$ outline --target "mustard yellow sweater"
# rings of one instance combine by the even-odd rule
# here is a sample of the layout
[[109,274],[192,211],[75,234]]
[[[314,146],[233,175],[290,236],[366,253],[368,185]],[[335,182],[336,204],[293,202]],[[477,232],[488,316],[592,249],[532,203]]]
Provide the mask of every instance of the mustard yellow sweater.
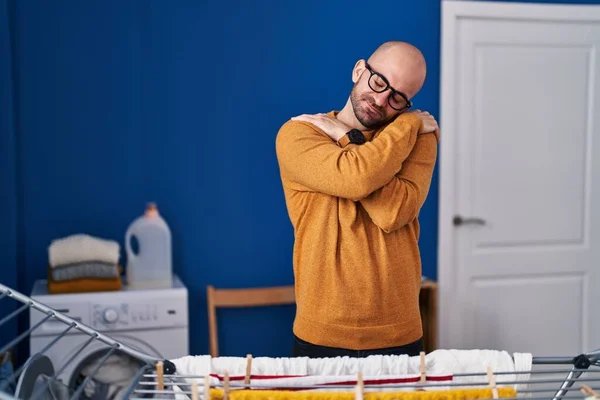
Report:
[[372,349],[402,345],[415,341],[423,335],[418,302],[421,278],[421,263],[418,245],[419,227],[417,217],[428,193],[437,155],[438,134],[417,134],[422,121],[411,113],[406,113],[376,132],[365,132],[368,142],[362,145],[339,145],[312,124],[298,121],[288,121],[281,127],[276,139],[276,150],[288,213],[294,230],[293,266],[296,286],[297,312],[294,324],[294,333],[304,340],[321,345],[353,349]]

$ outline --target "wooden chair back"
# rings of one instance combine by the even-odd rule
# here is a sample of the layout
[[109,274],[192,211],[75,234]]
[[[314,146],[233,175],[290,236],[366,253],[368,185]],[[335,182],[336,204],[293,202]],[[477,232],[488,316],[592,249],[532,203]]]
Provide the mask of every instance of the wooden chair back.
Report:
[[207,289],[208,319],[209,325],[209,352],[212,357],[219,357],[216,308],[225,308],[254,307],[284,305],[290,305],[295,304],[295,290],[293,285],[285,286],[258,288],[232,289],[218,289],[208,284]]

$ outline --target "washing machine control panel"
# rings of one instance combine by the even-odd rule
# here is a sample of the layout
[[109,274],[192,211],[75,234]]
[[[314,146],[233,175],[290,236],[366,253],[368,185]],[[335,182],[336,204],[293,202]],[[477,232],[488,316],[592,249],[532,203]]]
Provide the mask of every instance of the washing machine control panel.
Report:
[[112,304],[108,303],[96,304],[92,304],[92,327],[96,329],[105,330],[134,329],[160,327],[167,325],[177,311],[172,309],[168,304],[164,305],[157,303],[143,302],[145,303],[116,303]]
[[[109,333],[127,332],[136,337],[135,331],[146,332],[159,329],[184,328],[188,327],[188,291],[177,278],[172,288],[162,288],[134,289],[126,288],[120,291],[65,294],[47,294],[47,288],[46,281],[37,281],[32,292],[32,298],[44,304],[77,323],[83,324],[97,330]],[[29,325],[38,327],[31,332],[31,337],[40,337],[59,334],[79,335],[80,331],[76,329],[69,329],[62,318],[50,318],[43,312],[32,308],[29,313]]]

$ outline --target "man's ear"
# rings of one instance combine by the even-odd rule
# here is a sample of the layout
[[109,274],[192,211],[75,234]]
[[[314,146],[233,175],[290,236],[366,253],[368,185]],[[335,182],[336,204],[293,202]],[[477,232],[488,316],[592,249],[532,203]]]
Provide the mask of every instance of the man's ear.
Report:
[[362,59],[357,61],[352,72],[352,79],[353,83],[356,83],[359,79],[361,75],[364,71],[365,69],[365,61]]

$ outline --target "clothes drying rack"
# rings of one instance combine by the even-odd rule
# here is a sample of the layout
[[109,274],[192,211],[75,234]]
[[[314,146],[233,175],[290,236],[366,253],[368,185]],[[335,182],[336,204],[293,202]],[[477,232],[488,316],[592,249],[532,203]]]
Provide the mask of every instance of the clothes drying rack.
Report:
[[[84,399],[84,390],[89,381],[109,357],[117,352],[121,352],[139,361],[141,365],[122,398],[131,400],[149,398],[203,400],[227,399],[236,395],[235,391],[278,391],[278,399],[285,399],[288,392],[290,399],[307,390],[314,391],[309,398],[318,399],[315,393],[322,389],[331,392],[332,385],[288,386],[283,389],[274,384],[262,384],[260,379],[252,380],[251,357],[249,355],[245,380],[229,379],[227,372],[215,383],[213,375],[185,375],[178,372],[174,363],[139,351],[81,323],[46,305],[0,283],[0,302],[12,300],[17,302],[18,307],[0,320],[0,332],[5,324],[22,313],[34,309],[46,314],[43,319],[4,345],[0,342],[0,355],[12,350],[30,334],[44,323],[51,320],[58,321],[65,325],[65,329],[40,351],[30,356],[27,361],[9,376],[0,381],[0,400],[24,400],[59,399],[53,391],[60,384],[58,376],[80,352],[93,342],[100,343],[106,347],[106,352],[89,376],[77,388],[67,388],[69,394],[59,398]],[[445,398],[497,398],[500,391],[511,385],[526,385],[526,389],[522,389],[511,398],[546,399],[550,400],[569,399],[600,398],[600,349],[571,357],[533,357],[532,365],[556,366],[550,369],[519,371],[492,371],[472,373],[454,374],[453,377],[482,377],[476,381],[456,383],[451,382],[442,384],[451,389],[455,387],[462,389],[485,389],[489,396],[479,394],[475,397],[440,397]],[[388,391],[397,387],[400,392],[412,392],[436,389],[434,383],[426,383],[425,370],[421,369],[421,381],[402,383],[395,385],[365,382],[360,372],[356,375],[356,380],[345,384],[336,384],[334,390],[343,393],[352,393],[354,399],[361,400],[383,387]],[[44,353],[61,339],[68,340],[65,336],[73,330],[90,337],[64,365],[54,367]],[[512,381],[502,380],[504,375],[513,376],[526,373],[529,379]],[[16,386],[16,391],[7,390],[12,386]],[[561,373],[560,377],[552,376]]]

